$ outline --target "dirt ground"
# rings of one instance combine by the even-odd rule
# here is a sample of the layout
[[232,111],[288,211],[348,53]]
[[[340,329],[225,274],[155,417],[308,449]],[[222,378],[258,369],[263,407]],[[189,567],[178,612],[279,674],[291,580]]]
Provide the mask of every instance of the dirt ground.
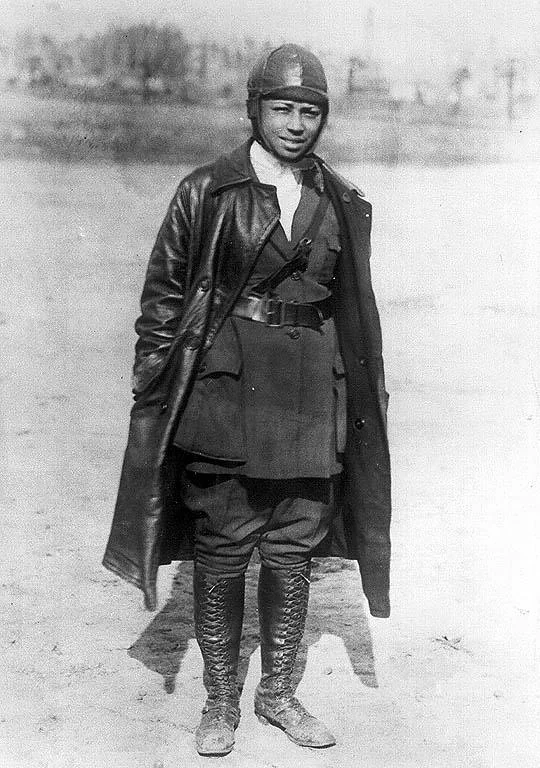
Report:
[[[385,338],[394,476],[392,618],[384,620],[369,618],[354,567],[324,563],[316,569],[307,631],[299,665],[300,698],[337,733],[338,746],[320,753],[295,747],[278,730],[259,724],[250,704],[259,666],[254,590],[256,566],[251,570],[243,653],[243,715],[234,752],[214,764],[232,768],[534,768],[539,765],[538,611],[537,348],[539,165],[514,164],[453,169],[360,167],[341,169],[365,189],[375,207],[373,273]],[[4,676],[0,709],[0,765],[7,768],[172,768],[209,765],[192,749],[193,734],[204,698],[201,663],[191,624],[190,565],[176,563],[160,572],[160,608],[154,615],[144,611],[140,594],[101,567],[127,431],[134,321],[148,250],[173,189],[185,169],[149,166],[63,165],[31,160],[2,161],[0,188],[2,235],[0,328],[2,448],[2,622],[0,636]]]

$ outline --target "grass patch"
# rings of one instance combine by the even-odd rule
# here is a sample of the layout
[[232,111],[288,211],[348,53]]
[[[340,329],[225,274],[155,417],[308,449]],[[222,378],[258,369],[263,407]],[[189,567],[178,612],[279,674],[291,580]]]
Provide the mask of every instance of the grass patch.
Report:
[[[67,161],[153,162],[172,164],[195,164],[217,156],[246,139],[250,132],[243,105],[203,106],[198,105],[109,103],[51,97],[41,99],[29,93],[9,92],[4,94],[4,109],[0,118],[1,152],[3,156],[41,157]],[[320,147],[321,153],[332,162],[371,162],[375,163],[444,165],[499,161],[505,158],[505,141],[509,130],[497,119],[465,114],[453,116],[445,109],[412,105],[398,109],[388,105],[344,105],[333,110]]]

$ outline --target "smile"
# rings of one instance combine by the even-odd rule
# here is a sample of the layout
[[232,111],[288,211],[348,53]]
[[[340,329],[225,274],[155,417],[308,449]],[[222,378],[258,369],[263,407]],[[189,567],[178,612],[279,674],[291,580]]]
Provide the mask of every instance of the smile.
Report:
[[288,137],[280,137],[280,140],[284,143],[291,146],[296,147],[303,145],[305,143],[305,139],[296,139]]

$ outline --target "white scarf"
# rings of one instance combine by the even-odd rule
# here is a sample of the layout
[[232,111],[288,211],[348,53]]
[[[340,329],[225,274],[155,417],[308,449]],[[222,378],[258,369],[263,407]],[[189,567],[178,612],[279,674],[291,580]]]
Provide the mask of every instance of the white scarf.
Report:
[[254,141],[250,149],[250,160],[259,181],[264,184],[275,186],[280,210],[280,220],[283,228],[289,240],[291,239],[293,217],[299,203],[302,189],[302,171],[292,169],[290,165],[283,163],[277,158],[262,147],[258,142]]

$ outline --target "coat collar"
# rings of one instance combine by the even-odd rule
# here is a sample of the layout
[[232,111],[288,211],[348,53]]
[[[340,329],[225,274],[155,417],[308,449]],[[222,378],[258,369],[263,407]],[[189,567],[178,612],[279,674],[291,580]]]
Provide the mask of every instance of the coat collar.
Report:
[[210,190],[211,194],[216,194],[228,187],[239,185],[254,181],[253,172],[249,158],[249,149],[253,139],[249,140],[236,149],[228,155],[221,156],[215,163],[213,175],[213,180],[210,186]]

